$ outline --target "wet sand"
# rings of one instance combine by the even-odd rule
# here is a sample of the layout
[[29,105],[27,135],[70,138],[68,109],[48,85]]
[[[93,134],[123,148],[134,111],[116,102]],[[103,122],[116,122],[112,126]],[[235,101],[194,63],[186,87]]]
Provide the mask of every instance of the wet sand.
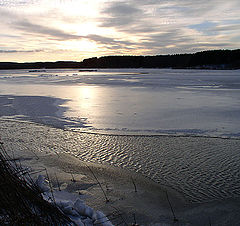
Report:
[[[173,225],[173,216],[168,202],[166,196],[167,191],[179,225],[205,225],[209,224],[209,218],[212,224],[223,225],[237,225],[240,219],[238,215],[239,203],[238,197],[236,197],[208,202],[194,203],[189,202],[182,194],[171,188],[160,183],[156,183],[139,173],[135,173],[131,170],[110,166],[107,162],[100,164],[96,162],[92,163],[86,161],[81,155],[77,157],[73,156],[75,150],[70,154],[70,150],[66,147],[56,145],[60,142],[69,142],[67,135],[63,130],[58,130],[45,126],[23,122],[9,121],[1,121],[0,137],[9,153],[9,154],[21,159],[21,164],[30,167],[34,172],[39,171],[46,167],[54,185],[54,189],[58,189],[56,175],[62,189],[74,193],[86,201],[87,204],[102,211],[107,215],[117,211],[122,214],[122,218],[113,219],[113,223],[117,224],[124,220],[129,224],[134,222],[134,214],[138,224],[145,225],[157,224],[160,225]],[[91,172],[93,172],[100,182],[109,200],[107,204],[103,193],[98,183]],[[54,130],[56,134],[55,140],[51,137]],[[84,152],[92,152],[92,150],[85,149]],[[135,192],[134,182],[136,184],[137,192]],[[63,137],[59,137],[59,133],[63,133]],[[73,136],[70,140],[74,143]],[[44,170],[38,173],[44,174]],[[33,174],[34,178],[38,174]],[[72,182],[73,177],[76,182]]]

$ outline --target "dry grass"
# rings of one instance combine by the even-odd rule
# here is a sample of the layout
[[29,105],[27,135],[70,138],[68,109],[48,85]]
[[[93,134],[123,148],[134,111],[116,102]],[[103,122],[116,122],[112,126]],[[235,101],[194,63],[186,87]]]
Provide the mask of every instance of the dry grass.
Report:
[[46,201],[42,198],[41,192],[27,171],[23,169],[18,159],[11,159],[4,148],[3,143],[0,143],[0,225],[68,225],[73,225],[70,219],[61,212],[55,205],[50,203]]

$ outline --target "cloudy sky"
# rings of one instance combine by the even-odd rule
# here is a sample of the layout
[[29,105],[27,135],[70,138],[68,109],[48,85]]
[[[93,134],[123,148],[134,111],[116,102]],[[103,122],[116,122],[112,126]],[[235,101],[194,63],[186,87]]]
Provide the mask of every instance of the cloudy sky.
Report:
[[94,56],[111,55],[146,55],[188,53],[211,49],[235,49],[240,48],[240,5],[239,0],[120,0],[4,0],[0,0],[0,61],[14,61],[21,62],[44,61],[71,60],[77,61]]

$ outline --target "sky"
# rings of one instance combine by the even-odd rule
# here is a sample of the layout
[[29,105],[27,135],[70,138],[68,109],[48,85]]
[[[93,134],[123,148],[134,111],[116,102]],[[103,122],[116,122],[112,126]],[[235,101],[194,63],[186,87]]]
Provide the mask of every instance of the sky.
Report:
[[7,62],[63,61],[81,61],[86,58],[110,55],[151,55],[168,54],[191,53],[204,50],[223,49],[238,49],[240,45],[240,5],[239,0],[123,0],[119,1],[115,0],[0,0],[0,62]]

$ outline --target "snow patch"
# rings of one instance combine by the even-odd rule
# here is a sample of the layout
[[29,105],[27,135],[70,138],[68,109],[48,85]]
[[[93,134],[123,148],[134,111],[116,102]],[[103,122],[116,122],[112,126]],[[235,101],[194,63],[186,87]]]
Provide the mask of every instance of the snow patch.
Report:
[[86,205],[83,200],[80,199],[73,194],[66,191],[55,191],[51,192],[50,189],[49,184],[46,179],[43,175],[39,175],[36,181],[37,186],[38,186],[43,193],[43,198],[48,201],[53,200],[52,197],[53,194],[56,204],[60,210],[72,220],[75,224],[80,226],[83,225],[88,226],[92,226],[98,224],[104,226],[112,226],[112,224],[108,218],[100,211],[96,211],[92,208]]

